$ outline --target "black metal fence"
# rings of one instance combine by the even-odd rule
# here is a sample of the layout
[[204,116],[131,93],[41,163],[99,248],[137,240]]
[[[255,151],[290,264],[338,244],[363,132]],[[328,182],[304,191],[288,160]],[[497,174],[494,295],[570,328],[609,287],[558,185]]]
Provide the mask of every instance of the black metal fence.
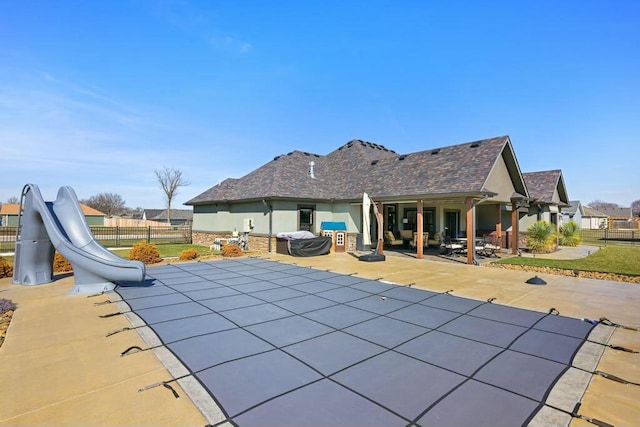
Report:
[[[98,242],[105,247],[125,247],[132,246],[141,241],[157,244],[187,244],[192,243],[192,230],[190,226],[165,227],[111,227],[91,226],[91,231]],[[6,253],[15,251],[15,240],[17,227],[0,227],[0,253]]]
[[626,246],[640,246],[640,230],[636,229],[606,229],[590,230],[584,229],[580,231],[582,239],[581,243],[586,245],[607,246],[611,245]]

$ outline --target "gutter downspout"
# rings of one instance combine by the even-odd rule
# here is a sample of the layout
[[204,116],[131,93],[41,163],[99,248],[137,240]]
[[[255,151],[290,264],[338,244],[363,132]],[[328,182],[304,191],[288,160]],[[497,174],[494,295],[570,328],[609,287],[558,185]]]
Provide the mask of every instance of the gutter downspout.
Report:
[[480,265],[476,255],[475,235],[476,231],[476,206],[487,200],[490,196],[489,194],[485,194],[481,199],[475,200],[472,198],[467,199],[466,203],[467,205],[467,221],[471,215],[471,227],[467,223],[467,247],[472,249],[467,251],[467,263],[474,265]]
[[268,253],[272,253],[272,217],[273,207],[267,203],[265,199],[262,199],[262,202],[268,210],[269,217],[269,221],[268,242]]

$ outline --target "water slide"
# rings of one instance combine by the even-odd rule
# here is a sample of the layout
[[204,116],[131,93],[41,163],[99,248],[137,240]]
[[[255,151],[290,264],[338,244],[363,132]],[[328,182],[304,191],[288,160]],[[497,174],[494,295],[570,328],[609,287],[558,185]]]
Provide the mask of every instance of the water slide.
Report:
[[21,200],[21,213],[15,252],[13,284],[35,285],[53,282],[53,258],[56,250],[72,264],[76,284],[69,294],[94,293],[115,289],[115,282],[139,282],[145,279],[145,265],[138,261],[125,260],[109,251],[98,243],[91,232],[74,191],[71,187],[61,187],[54,202],[45,202],[37,185],[28,183],[23,189]]

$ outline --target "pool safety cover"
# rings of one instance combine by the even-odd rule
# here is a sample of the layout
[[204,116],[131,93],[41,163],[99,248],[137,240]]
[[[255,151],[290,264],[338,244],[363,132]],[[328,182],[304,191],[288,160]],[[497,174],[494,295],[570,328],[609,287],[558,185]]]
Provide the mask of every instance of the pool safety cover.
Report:
[[146,285],[124,284],[115,290],[210,393],[230,423],[240,426],[452,426],[471,425],[512,426],[528,424],[539,410],[556,382],[571,365],[573,359],[594,326],[587,322],[554,314],[537,312],[372,280],[255,258],[180,264],[148,268]]

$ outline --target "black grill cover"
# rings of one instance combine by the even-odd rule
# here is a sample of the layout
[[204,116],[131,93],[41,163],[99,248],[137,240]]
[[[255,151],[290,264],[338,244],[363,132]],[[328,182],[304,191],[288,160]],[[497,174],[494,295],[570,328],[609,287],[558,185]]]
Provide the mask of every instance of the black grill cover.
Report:
[[316,238],[300,239],[294,239],[289,241],[289,251],[290,255],[304,257],[324,255],[330,252],[332,244],[332,237],[314,237]]

